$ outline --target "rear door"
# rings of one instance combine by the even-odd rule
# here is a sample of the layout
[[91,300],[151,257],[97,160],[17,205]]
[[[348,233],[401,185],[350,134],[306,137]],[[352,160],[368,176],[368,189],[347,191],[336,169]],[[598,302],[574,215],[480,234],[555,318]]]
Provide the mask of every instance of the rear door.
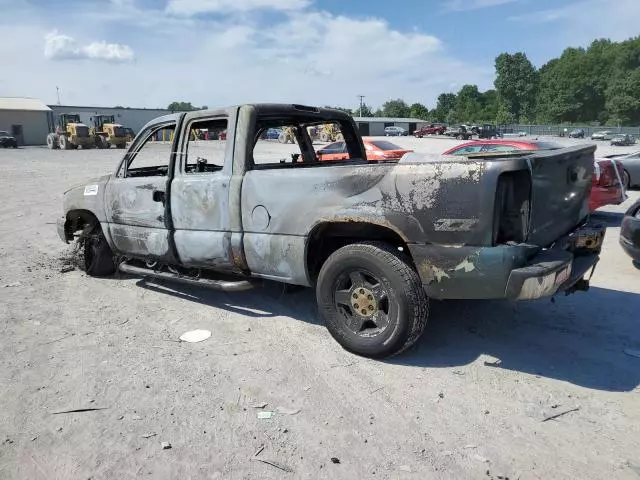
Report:
[[530,225],[528,242],[542,246],[547,246],[576,227],[589,213],[588,199],[590,194],[594,162],[595,145],[564,148],[560,150],[539,151],[527,158],[532,176],[532,191]]
[[[181,128],[180,155],[175,164],[173,180],[171,186],[171,214],[174,231],[173,237],[178,257],[183,265],[197,267],[206,267],[233,272],[237,272],[237,266],[231,255],[232,249],[230,194],[237,107],[216,112],[194,112],[187,115]],[[192,133],[199,130],[214,132],[210,140],[199,139]],[[227,135],[221,140],[219,133],[227,130]]]

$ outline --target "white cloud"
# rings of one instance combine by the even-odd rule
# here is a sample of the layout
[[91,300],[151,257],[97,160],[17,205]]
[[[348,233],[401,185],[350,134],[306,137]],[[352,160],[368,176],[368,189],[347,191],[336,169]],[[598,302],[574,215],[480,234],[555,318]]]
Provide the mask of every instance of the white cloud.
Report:
[[[381,18],[356,18],[307,9],[284,12],[275,23],[264,24],[261,17],[247,13],[231,16],[175,16],[158,9],[148,9],[119,0],[129,6],[119,8],[112,2],[53,17],[45,10],[31,7],[27,14],[18,16],[11,26],[0,23],[0,37],[22,46],[20,51],[3,56],[4,77],[3,91],[7,95],[40,97],[47,102],[55,102],[55,90],[50,85],[60,85],[63,103],[82,105],[121,105],[151,107],[165,106],[176,99],[201,105],[218,106],[249,102],[286,102],[353,107],[358,103],[357,94],[366,95],[366,103],[376,107],[391,98],[402,98],[411,103],[417,101],[434,106],[438,94],[465,83],[477,83],[481,89],[489,87],[493,79],[493,65],[482,67],[458,60],[438,37],[415,29],[404,31],[396,30]],[[106,43],[86,44],[79,40],[97,32],[108,38],[122,38],[121,43],[136,42],[135,62],[122,62],[115,76],[113,63],[95,61],[88,69],[83,62],[46,61],[69,59],[107,58],[113,61],[133,58],[133,51],[125,45],[113,47]],[[47,34],[53,23],[60,25],[60,31]],[[42,56],[42,38],[46,35],[45,56]]]
[[519,1],[520,0],[448,0],[442,4],[442,10],[449,12],[456,12],[473,10],[494,7]]
[[265,10],[290,11],[302,9],[310,5],[311,0],[170,0],[167,5],[166,9],[167,13],[178,15],[189,16],[207,13],[247,12],[253,10],[263,9]]
[[510,17],[509,20],[528,24],[539,24],[556,23],[560,24],[553,34],[563,47],[585,45],[598,38],[609,38],[615,41],[623,40],[633,36],[637,36],[639,32],[637,20],[640,16],[640,0],[616,0],[615,4],[608,0],[582,0],[551,9],[532,11],[524,15]]
[[128,45],[114,44],[109,44],[105,42],[93,42],[87,45],[82,46],[72,37],[59,33],[55,30],[45,35],[45,43],[44,54],[47,59],[54,60],[84,59],[101,60],[111,62],[127,62],[133,60],[134,56],[134,52]]

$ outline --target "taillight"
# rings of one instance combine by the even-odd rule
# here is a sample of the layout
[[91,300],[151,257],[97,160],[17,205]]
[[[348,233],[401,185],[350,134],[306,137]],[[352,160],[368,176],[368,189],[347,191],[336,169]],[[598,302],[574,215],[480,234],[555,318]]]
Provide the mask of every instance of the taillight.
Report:
[[597,179],[599,186],[605,187],[609,187],[619,185],[621,182],[621,180],[618,173],[622,171],[622,165],[618,162],[614,165],[613,161],[609,161],[604,164],[599,164],[600,175]]

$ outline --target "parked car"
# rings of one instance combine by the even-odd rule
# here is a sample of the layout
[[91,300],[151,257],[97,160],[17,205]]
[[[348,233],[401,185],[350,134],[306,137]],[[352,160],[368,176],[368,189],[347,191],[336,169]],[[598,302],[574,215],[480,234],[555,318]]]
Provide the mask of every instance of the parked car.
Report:
[[469,140],[473,137],[473,133],[467,129],[465,125],[458,126],[450,127],[445,131],[445,135],[448,136],[453,137],[457,139]]
[[[597,264],[606,227],[588,223],[585,208],[591,186],[595,145],[569,147],[555,152],[534,152],[526,158],[508,152],[499,157],[473,161],[453,158],[443,163],[439,157],[408,153],[398,163],[369,162],[354,119],[342,111],[298,105],[253,104],[220,109],[173,113],[148,122],[113,172],[66,191],[63,197],[63,213],[56,226],[64,243],[79,239],[84,250],[83,263],[88,276],[108,276],[119,270],[131,275],[163,279],[232,292],[256,286],[261,278],[315,288],[318,311],[332,336],[346,349],[360,355],[378,358],[400,353],[417,341],[426,326],[429,299],[533,299],[588,289],[588,280],[582,278]],[[256,140],[275,120],[282,125],[297,128],[300,134],[295,140],[306,160],[256,161]],[[306,127],[324,122],[340,125],[351,161],[318,163]],[[189,130],[223,122],[235,127],[227,132],[230,146],[226,154],[204,142],[191,142]],[[171,144],[156,145],[149,141],[159,131],[174,131]]]
[[[388,141],[363,138],[363,142],[366,152],[366,156],[367,160],[383,161],[384,160],[398,160],[404,156],[404,154],[414,151],[405,149]],[[321,161],[344,160],[349,158],[346,142],[340,141],[328,145],[315,153]]]
[[443,135],[446,130],[446,126],[434,124],[430,124],[422,127],[414,131],[413,135],[417,138],[422,138],[428,135]]
[[608,131],[601,131],[592,133],[591,138],[593,140],[611,140],[614,134],[613,132],[606,130]]
[[632,259],[636,268],[640,269],[640,199],[638,199],[626,212],[623,218],[621,226],[620,238],[619,242],[624,250]]
[[7,131],[0,131],[0,147],[5,148],[18,148],[18,144],[16,138],[8,133]]
[[584,129],[580,128],[578,128],[570,131],[568,135],[570,139],[571,138],[585,138],[585,133]]
[[615,158],[616,162],[622,165],[625,179],[627,180],[625,187],[628,189],[635,187],[640,186],[640,150],[626,155],[610,155],[605,158]]
[[[589,209],[593,211],[607,205],[618,205],[627,199],[625,186],[628,182],[622,163],[607,158],[597,159],[594,165],[594,172],[592,178],[592,188],[589,200]],[[479,140],[462,144],[445,151],[443,155],[478,155],[503,152],[518,151],[559,150],[562,146],[554,142],[507,140],[495,140],[485,141]]]
[[628,146],[632,145],[636,143],[636,139],[632,136],[627,134],[619,134],[612,136],[610,144],[613,146]]
[[277,128],[270,128],[265,131],[265,132],[262,137],[263,139],[272,140],[278,140],[282,132],[282,130]]
[[404,128],[396,126],[387,126],[389,127],[385,127],[384,131],[386,136],[406,136],[409,134],[408,133]]

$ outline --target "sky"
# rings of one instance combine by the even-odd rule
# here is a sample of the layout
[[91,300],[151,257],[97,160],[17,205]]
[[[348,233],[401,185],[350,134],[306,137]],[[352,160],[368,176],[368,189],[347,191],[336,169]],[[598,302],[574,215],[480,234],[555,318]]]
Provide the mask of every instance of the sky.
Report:
[[482,90],[494,87],[494,58],[502,52],[524,51],[538,68],[569,46],[587,46],[593,39],[606,37],[619,41],[639,34],[640,0],[317,0],[0,0],[0,96],[34,97],[51,104],[57,102],[56,86],[63,105],[116,106],[163,108],[174,100],[212,107],[258,102],[279,102],[356,107],[362,94],[366,103],[376,108],[387,100],[401,98],[409,103],[420,102],[432,109],[440,92],[456,92],[465,84],[476,84]]

